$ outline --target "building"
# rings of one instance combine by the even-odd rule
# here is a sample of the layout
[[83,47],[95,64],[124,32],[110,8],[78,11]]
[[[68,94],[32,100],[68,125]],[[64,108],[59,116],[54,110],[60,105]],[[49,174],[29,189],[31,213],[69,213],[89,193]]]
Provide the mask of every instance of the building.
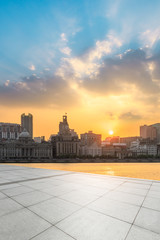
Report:
[[40,136],[42,137],[34,137],[34,141],[38,143],[41,143],[45,141],[45,136]]
[[67,119],[67,115],[64,115],[63,117],[63,121],[59,123],[59,131],[57,135],[51,135],[50,139],[53,146],[53,155],[56,156],[61,157],[59,156],[70,157],[79,156],[80,146],[80,142],[77,134],[74,130],[69,128],[69,125]]
[[80,135],[81,137],[81,146],[90,146],[94,143],[98,144],[97,145],[97,146],[101,146],[101,134],[96,134],[91,131],[88,131],[88,133],[85,133]]
[[91,156],[94,157],[98,156],[97,157],[102,155],[101,140],[101,134],[96,134],[91,131],[88,131],[88,133],[81,134],[80,151],[80,155],[83,156],[89,156],[87,157]]
[[144,156],[142,155],[147,156],[157,156],[158,152],[157,142],[155,140],[151,140],[147,138],[148,139],[145,139],[134,141],[131,143],[130,150],[132,152],[132,156]]
[[134,136],[132,137],[121,137],[120,139],[120,143],[125,143],[128,149],[129,148],[130,148],[132,142],[135,141],[139,140],[142,138],[138,136]]
[[88,146],[87,145],[83,146],[80,147],[80,155],[83,156],[88,156],[88,157],[90,156],[94,157],[98,157],[102,155],[102,147],[97,145],[97,144],[95,141],[92,145]]
[[102,142],[102,146],[105,146],[106,144],[119,143],[120,143],[120,137],[118,136],[110,136],[112,137],[108,137],[103,141]]
[[31,137],[32,139],[33,137],[33,118],[32,114],[28,113],[30,114],[26,115],[25,114],[24,112],[21,116],[21,124],[22,130],[26,129],[29,133]]
[[51,159],[53,158],[52,153],[52,144],[48,142],[38,143],[34,142],[30,136],[30,135],[25,129],[19,136],[19,138],[15,140],[12,140],[0,141],[0,160],[5,160],[3,161],[10,160],[14,160],[18,161],[19,160],[21,161],[26,160],[30,161],[34,160]]
[[112,157],[115,158],[122,159],[128,156],[129,153],[128,153],[126,144],[124,143],[109,143],[111,144],[107,144],[104,146],[103,144],[102,151],[102,156]]
[[157,143],[160,143],[160,123],[158,123],[150,125],[156,129],[156,133]]
[[3,139],[17,139],[19,136],[21,132],[21,125],[19,124],[12,123],[8,123],[0,122],[0,140]]
[[154,125],[147,126],[149,125],[143,125],[145,126],[140,126],[140,136],[142,139],[146,139],[155,140],[157,139],[157,131],[156,127],[152,126]]

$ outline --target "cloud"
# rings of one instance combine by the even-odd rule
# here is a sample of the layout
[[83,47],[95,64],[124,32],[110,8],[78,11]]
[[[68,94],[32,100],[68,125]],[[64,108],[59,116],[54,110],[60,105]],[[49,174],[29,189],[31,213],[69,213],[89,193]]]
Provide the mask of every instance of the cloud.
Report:
[[61,33],[60,38],[61,36],[61,41],[67,42],[68,41],[65,33]]
[[132,121],[141,119],[143,117],[141,115],[135,114],[131,112],[127,112],[122,114],[119,116],[119,119],[123,120]]
[[51,107],[57,108],[67,106],[68,108],[75,105],[75,104],[79,104],[78,95],[78,94],[75,90],[71,88],[69,84],[61,78],[56,76],[46,76],[40,77],[42,78],[32,75],[29,77],[24,77],[19,81],[15,82],[11,82],[7,84],[0,85],[0,102],[7,106],[22,106],[45,107]]
[[33,64],[29,66],[29,68],[32,72],[33,71],[36,69],[34,65]]
[[[156,51],[156,55],[152,48],[149,48],[150,53],[148,56],[148,48],[128,49],[122,52],[120,48],[122,45],[122,41],[113,34],[109,34],[105,40],[96,42],[94,47],[90,48],[81,55],[76,57],[67,57],[61,58],[61,66],[57,70],[56,75],[62,77],[65,81],[72,82],[72,84],[76,84],[76,87],[87,93],[93,95],[106,97],[111,95],[116,96],[128,95],[137,102],[142,102],[147,105],[149,103],[153,105],[160,103],[160,97],[159,93],[160,89],[160,52]],[[156,47],[160,46],[160,42],[156,42]]]
[[3,85],[8,86],[9,86],[10,80],[6,80],[5,84]]
[[153,59],[148,59],[144,50],[139,49],[135,50],[131,50],[127,51],[123,54],[121,58],[116,57],[110,58],[106,58],[103,62],[99,68],[98,75],[91,78],[87,77],[81,82],[81,86],[89,91],[97,93],[104,95],[111,94],[124,94],[130,93],[134,90],[140,91],[142,95],[146,94],[150,95],[151,94],[158,96],[160,88],[158,82],[153,81],[151,71],[149,71],[148,63],[153,62]]
[[68,47],[63,47],[65,48],[61,48],[60,51],[65,54],[69,56],[70,56],[72,50]]
[[102,41],[96,41],[95,46],[92,48],[88,49],[85,53],[78,57],[68,58],[62,58],[61,61],[61,67],[57,70],[57,74],[59,74],[65,76],[71,75],[76,78],[82,79],[87,76],[92,77],[92,76],[96,76],[100,67],[101,66],[103,57],[104,57],[110,54],[115,51],[115,49],[120,47],[122,44],[120,40],[113,35],[109,34],[110,35],[107,35],[106,39]]
[[153,30],[149,29],[148,29],[140,34],[140,39],[142,42],[143,46],[145,46],[151,48],[160,38],[160,28],[157,28]]

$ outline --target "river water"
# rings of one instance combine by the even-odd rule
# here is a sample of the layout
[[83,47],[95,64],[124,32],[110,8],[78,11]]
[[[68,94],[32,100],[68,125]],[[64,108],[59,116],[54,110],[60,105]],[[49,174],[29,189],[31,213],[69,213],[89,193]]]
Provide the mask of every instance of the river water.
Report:
[[23,164],[13,164],[11,165],[16,165],[28,167],[39,168],[50,169],[63,170],[79,172],[83,172],[97,174],[101,174],[117,176],[129,177],[145,179],[160,180],[160,163],[30,163],[27,163]]

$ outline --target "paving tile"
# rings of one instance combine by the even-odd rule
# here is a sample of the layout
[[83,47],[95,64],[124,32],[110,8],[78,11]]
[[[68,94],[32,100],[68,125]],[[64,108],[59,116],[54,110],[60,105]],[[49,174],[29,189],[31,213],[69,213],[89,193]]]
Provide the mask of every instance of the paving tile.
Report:
[[54,185],[52,186],[57,186],[62,185],[66,182],[59,180],[57,180],[53,178],[50,178],[45,181],[47,182],[49,182],[47,183]]
[[160,187],[160,182],[153,182],[152,186]]
[[105,196],[110,199],[116,200],[124,202],[135,205],[141,206],[144,199],[144,196],[137,195],[129,193],[121,192],[115,190],[115,191],[110,192],[104,195]]
[[6,198],[7,196],[0,192],[0,200]]
[[0,239],[5,240],[28,240],[34,236],[38,234],[51,226],[49,223],[39,217],[28,210],[27,209],[23,209],[18,211],[7,215],[0,218]]
[[160,186],[159,186],[153,185],[155,186],[151,186],[150,190],[152,191],[156,191],[160,192]]
[[107,197],[103,197],[88,205],[88,209],[89,208],[102,213],[119,219],[131,223],[133,222],[135,217],[139,210],[139,207],[134,205],[129,204],[118,201],[117,201],[110,199],[105,198]]
[[130,224],[115,219],[101,214],[88,209],[81,209],[67,218],[57,224],[56,226],[73,237],[77,240],[121,240],[125,239],[125,238],[130,227]]
[[160,235],[153,232],[149,231],[145,229],[144,229],[134,226],[133,225],[126,239],[127,240],[160,240]]
[[26,207],[39,203],[45,200],[47,200],[51,198],[53,198],[53,196],[47,194],[39,191],[33,191],[35,192],[31,192],[20,195],[13,197],[12,198],[19,203]]
[[48,188],[41,189],[41,191],[42,191],[51,195],[56,196],[60,196],[64,194],[72,191],[76,189],[76,187],[74,186],[70,186],[66,184],[62,184],[64,185],[55,186]]
[[160,212],[150,209],[145,208],[141,208],[139,212],[135,221],[135,225],[137,225],[138,226],[154,232],[156,233],[160,233]]
[[143,196],[147,196],[146,195],[148,191],[148,189],[133,188],[130,187],[120,186],[119,187],[115,189],[118,191],[127,192],[128,193],[135,194]]
[[12,181],[2,178],[0,180],[0,184],[9,183]]
[[104,188],[100,188],[92,186],[85,186],[85,185],[80,189],[89,193],[96,194],[94,195],[100,196],[104,195],[104,194],[109,192],[110,190],[111,189]]
[[48,200],[46,201],[35,205],[28,208],[32,211],[36,213],[40,216],[53,224],[57,223],[59,221],[68,216],[79,209],[81,207],[75,204],[71,203],[70,203],[61,199],[56,198],[52,198],[54,199]]
[[4,193],[8,196],[10,196],[10,197],[18,195],[29,192],[34,191],[33,189],[28,187],[22,186],[19,187],[11,188],[3,190],[1,191]]
[[37,236],[31,239],[34,240],[54,240],[52,239],[57,240],[73,240],[73,238],[68,235],[57,228],[53,226]]
[[22,185],[27,186],[36,190],[45,189],[45,188],[54,187],[53,184],[44,182],[40,182],[30,181],[31,182],[26,182],[22,183]]
[[73,191],[71,192],[60,196],[60,198],[66,200],[77,204],[83,206],[97,199],[98,198],[100,197],[96,195],[85,191],[77,190],[75,191]]
[[155,198],[147,197],[144,202],[143,205],[143,207],[150,208],[154,210],[160,211],[160,198]]
[[7,189],[11,188],[12,190],[12,188],[22,186],[20,184],[16,183],[14,184],[0,185],[0,191],[4,190],[2,189]]
[[18,210],[22,208],[22,207],[21,205],[17,203],[13,200],[9,198],[3,198],[5,199],[1,199],[0,202],[0,216],[6,215],[7,214]]
[[121,185],[124,187],[135,188],[140,189],[138,188],[143,189],[149,189],[151,184],[141,184],[130,182],[126,182]]
[[160,199],[160,192],[158,191],[152,191],[150,190],[147,195],[147,197],[151,197],[158,198]]

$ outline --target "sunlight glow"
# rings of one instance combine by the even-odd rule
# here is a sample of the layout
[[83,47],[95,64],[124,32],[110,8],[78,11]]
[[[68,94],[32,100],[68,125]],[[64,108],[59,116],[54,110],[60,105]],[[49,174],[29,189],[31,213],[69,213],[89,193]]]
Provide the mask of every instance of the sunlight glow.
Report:
[[113,133],[113,130],[109,130],[109,135],[113,135],[114,131]]

